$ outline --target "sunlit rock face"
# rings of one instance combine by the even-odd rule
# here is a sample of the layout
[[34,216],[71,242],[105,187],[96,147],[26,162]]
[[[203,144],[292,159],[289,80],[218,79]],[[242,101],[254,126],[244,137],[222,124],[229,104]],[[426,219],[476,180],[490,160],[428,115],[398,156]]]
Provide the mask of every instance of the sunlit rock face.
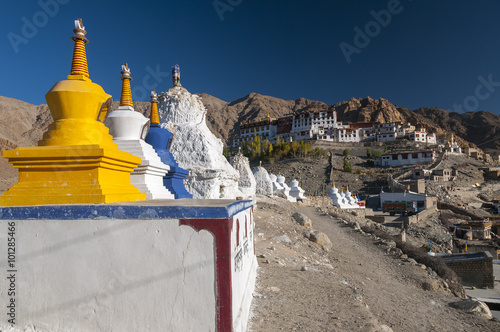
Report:
[[206,110],[199,96],[193,95],[180,85],[172,88],[158,96],[160,104],[159,109],[160,123],[173,134],[169,149],[180,167],[190,171],[189,175],[184,181],[185,186],[195,199],[234,199],[238,196],[244,196],[238,188],[239,174],[229,163],[223,155],[223,143],[208,128],[206,124]]

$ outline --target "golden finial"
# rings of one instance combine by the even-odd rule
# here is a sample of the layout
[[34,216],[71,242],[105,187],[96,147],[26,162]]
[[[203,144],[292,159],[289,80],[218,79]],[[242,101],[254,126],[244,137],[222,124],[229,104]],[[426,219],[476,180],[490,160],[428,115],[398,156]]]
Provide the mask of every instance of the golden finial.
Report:
[[151,92],[151,113],[150,117],[151,121],[151,124],[160,124],[159,115],[158,113],[157,98],[156,90],[154,88]]
[[85,46],[88,41],[85,36],[86,32],[82,22],[81,18],[74,21],[75,25],[75,29],[72,30],[75,34],[71,39],[75,42],[74,47],[71,69],[70,75],[82,75],[86,77],[89,77]]
[[131,93],[130,82],[132,79],[130,75],[131,72],[129,68],[127,63],[125,63],[122,67],[122,72],[121,70],[122,77],[120,78],[122,81],[122,89],[121,93],[120,106],[128,106],[133,107],[132,95]]
[[335,187],[335,182],[333,182],[332,186]]

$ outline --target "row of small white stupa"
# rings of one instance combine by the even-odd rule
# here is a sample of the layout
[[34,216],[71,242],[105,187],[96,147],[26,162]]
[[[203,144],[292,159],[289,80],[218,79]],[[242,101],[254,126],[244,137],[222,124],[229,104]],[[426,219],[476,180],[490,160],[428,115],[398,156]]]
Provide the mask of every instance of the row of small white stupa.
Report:
[[269,174],[266,169],[261,166],[256,167],[252,174],[248,159],[240,153],[230,159],[230,163],[236,171],[238,171],[240,176],[238,184],[238,188],[244,196],[252,196],[256,194],[267,195],[284,195],[286,199],[292,202],[296,202],[299,199],[307,199],[304,195],[304,190],[298,186],[298,181],[294,180],[290,181],[290,187],[285,182],[285,177],[281,176],[277,176],[273,174]]
[[342,209],[351,209],[364,208],[364,202],[361,202],[359,198],[355,196],[349,191],[349,187],[346,187],[345,193],[342,188],[340,191],[335,187],[335,183],[330,190],[328,195],[332,200],[333,205]]
[[298,181],[294,179],[290,181],[289,185],[286,184],[284,176],[280,175],[277,176],[273,174],[270,174],[270,178],[272,182],[273,188],[273,194],[276,195],[282,193],[290,202],[296,202],[298,198],[301,200],[306,198],[304,195],[304,190],[299,187]]

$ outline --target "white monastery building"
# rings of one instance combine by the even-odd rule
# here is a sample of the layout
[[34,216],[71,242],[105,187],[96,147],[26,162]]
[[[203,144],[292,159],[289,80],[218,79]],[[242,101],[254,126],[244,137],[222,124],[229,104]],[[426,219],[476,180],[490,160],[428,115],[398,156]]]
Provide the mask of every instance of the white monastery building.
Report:
[[335,142],[365,142],[376,141],[380,142],[393,141],[407,137],[412,141],[432,144],[436,144],[436,134],[428,134],[424,127],[415,132],[415,126],[409,123],[398,122],[390,123],[380,123],[376,122],[356,123],[343,124],[342,122],[337,121],[337,113],[333,110],[316,110],[312,111],[305,111],[298,113],[287,114],[277,119],[272,118],[268,115],[266,118],[239,124],[240,134],[229,146],[236,147],[241,146],[243,140],[247,141],[251,141],[256,135],[260,136],[262,140],[267,139],[273,143],[278,136],[285,142],[299,141],[307,139],[321,140]]

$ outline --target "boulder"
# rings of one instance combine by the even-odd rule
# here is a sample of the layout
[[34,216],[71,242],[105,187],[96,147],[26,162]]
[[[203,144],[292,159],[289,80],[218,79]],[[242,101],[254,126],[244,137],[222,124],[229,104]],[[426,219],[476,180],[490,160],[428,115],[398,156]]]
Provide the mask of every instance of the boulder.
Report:
[[316,243],[321,246],[324,250],[329,251],[332,247],[332,243],[329,238],[326,234],[318,231],[311,231],[307,230],[304,235],[311,241]]
[[440,288],[440,283],[435,279],[429,279],[431,280],[427,280],[422,283],[422,289],[426,290],[427,291],[438,291]]
[[388,327],[390,326],[385,325],[381,325],[377,327],[374,331],[375,332],[393,332],[392,328]]
[[311,228],[312,226],[312,222],[310,218],[303,214],[299,212],[297,212],[292,215],[292,216],[300,225],[305,227],[307,228]]
[[485,303],[474,298],[471,298],[452,303],[449,305],[455,308],[463,310],[470,313],[476,314],[483,317],[490,319],[492,318],[492,314],[489,308]]
[[271,239],[279,243],[292,244],[292,242],[288,236],[284,234],[280,236],[275,236]]

